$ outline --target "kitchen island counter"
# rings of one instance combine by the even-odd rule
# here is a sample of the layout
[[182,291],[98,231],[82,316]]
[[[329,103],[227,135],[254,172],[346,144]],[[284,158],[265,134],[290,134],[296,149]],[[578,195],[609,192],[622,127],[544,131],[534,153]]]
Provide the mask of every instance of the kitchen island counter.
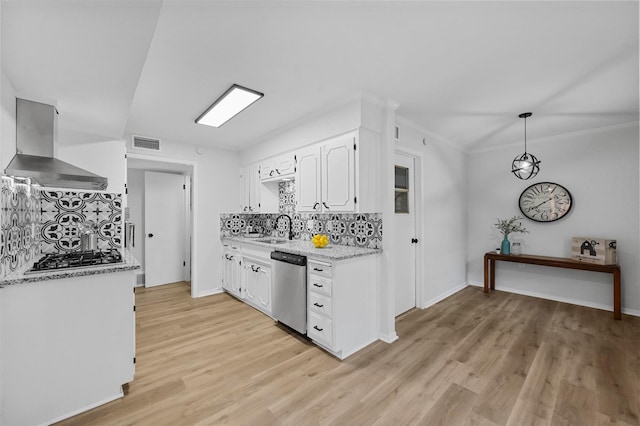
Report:
[[60,279],[118,272],[134,270],[140,268],[140,264],[127,249],[121,251],[123,262],[117,263],[77,268],[63,269],[46,272],[41,272],[30,274],[24,274],[31,267],[33,263],[29,264],[0,280],[0,287],[29,283],[56,280]]

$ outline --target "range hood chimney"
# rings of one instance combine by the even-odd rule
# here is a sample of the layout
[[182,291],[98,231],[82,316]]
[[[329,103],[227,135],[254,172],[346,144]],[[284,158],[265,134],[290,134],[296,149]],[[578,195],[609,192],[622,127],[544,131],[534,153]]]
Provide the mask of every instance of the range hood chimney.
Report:
[[107,179],[65,162],[54,158],[54,148],[57,136],[57,118],[58,112],[54,106],[16,98],[16,119],[17,125],[16,154],[5,170],[6,175],[23,178],[29,178],[34,182],[45,187],[53,187],[90,190],[105,190],[108,183]]

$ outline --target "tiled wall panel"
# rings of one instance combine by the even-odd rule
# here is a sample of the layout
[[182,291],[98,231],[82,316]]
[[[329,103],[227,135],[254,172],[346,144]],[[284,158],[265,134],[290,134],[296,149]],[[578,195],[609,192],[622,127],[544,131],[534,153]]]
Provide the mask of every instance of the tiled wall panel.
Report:
[[2,177],[0,208],[1,221],[0,244],[0,279],[6,276],[25,265],[39,258],[40,254],[41,207],[39,190],[23,184],[15,184],[12,178]]
[[80,250],[80,239],[79,224],[90,220],[98,226],[97,235],[97,241],[98,249],[103,250],[121,247],[121,239],[123,219],[122,214],[122,194],[87,192],[57,191],[43,191],[41,192],[42,200],[42,252],[47,253],[59,253]]

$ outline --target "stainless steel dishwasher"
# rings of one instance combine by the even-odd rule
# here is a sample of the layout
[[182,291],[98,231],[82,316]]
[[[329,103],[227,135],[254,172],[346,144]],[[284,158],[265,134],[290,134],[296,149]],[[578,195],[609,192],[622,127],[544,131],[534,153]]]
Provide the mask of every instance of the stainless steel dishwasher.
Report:
[[273,293],[272,306],[272,314],[276,320],[303,334],[306,334],[307,316],[307,290],[306,273],[307,257],[278,251],[271,252],[272,278],[272,289]]

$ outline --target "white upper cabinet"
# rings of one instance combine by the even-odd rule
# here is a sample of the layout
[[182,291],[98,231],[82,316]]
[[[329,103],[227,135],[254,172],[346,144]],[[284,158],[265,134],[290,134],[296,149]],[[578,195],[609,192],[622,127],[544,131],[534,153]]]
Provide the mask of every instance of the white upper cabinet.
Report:
[[311,211],[324,212],[354,212],[356,205],[355,185],[356,171],[355,151],[356,147],[356,136],[354,132],[346,135],[340,136],[310,147],[298,153],[298,163],[296,175],[296,211],[307,212]]
[[355,211],[355,160],[356,138],[352,135],[347,135],[323,144],[321,148],[321,171],[322,203],[323,211],[330,212],[338,211],[343,212],[351,212]]
[[320,146],[312,146],[298,152],[298,165],[296,175],[296,210],[302,212],[317,211],[321,211],[321,171],[320,167],[321,161],[321,151]]
[[260,212],[260,165],[256,163],[242,168],[241,171],[241,203],[240,207],[242,212]]
[[260,177],[262,181],[282,180],[284,178],[291,178],[294,176],[296,168],[296,155],[293,153],[287,153],[266,160],[260,163]]

